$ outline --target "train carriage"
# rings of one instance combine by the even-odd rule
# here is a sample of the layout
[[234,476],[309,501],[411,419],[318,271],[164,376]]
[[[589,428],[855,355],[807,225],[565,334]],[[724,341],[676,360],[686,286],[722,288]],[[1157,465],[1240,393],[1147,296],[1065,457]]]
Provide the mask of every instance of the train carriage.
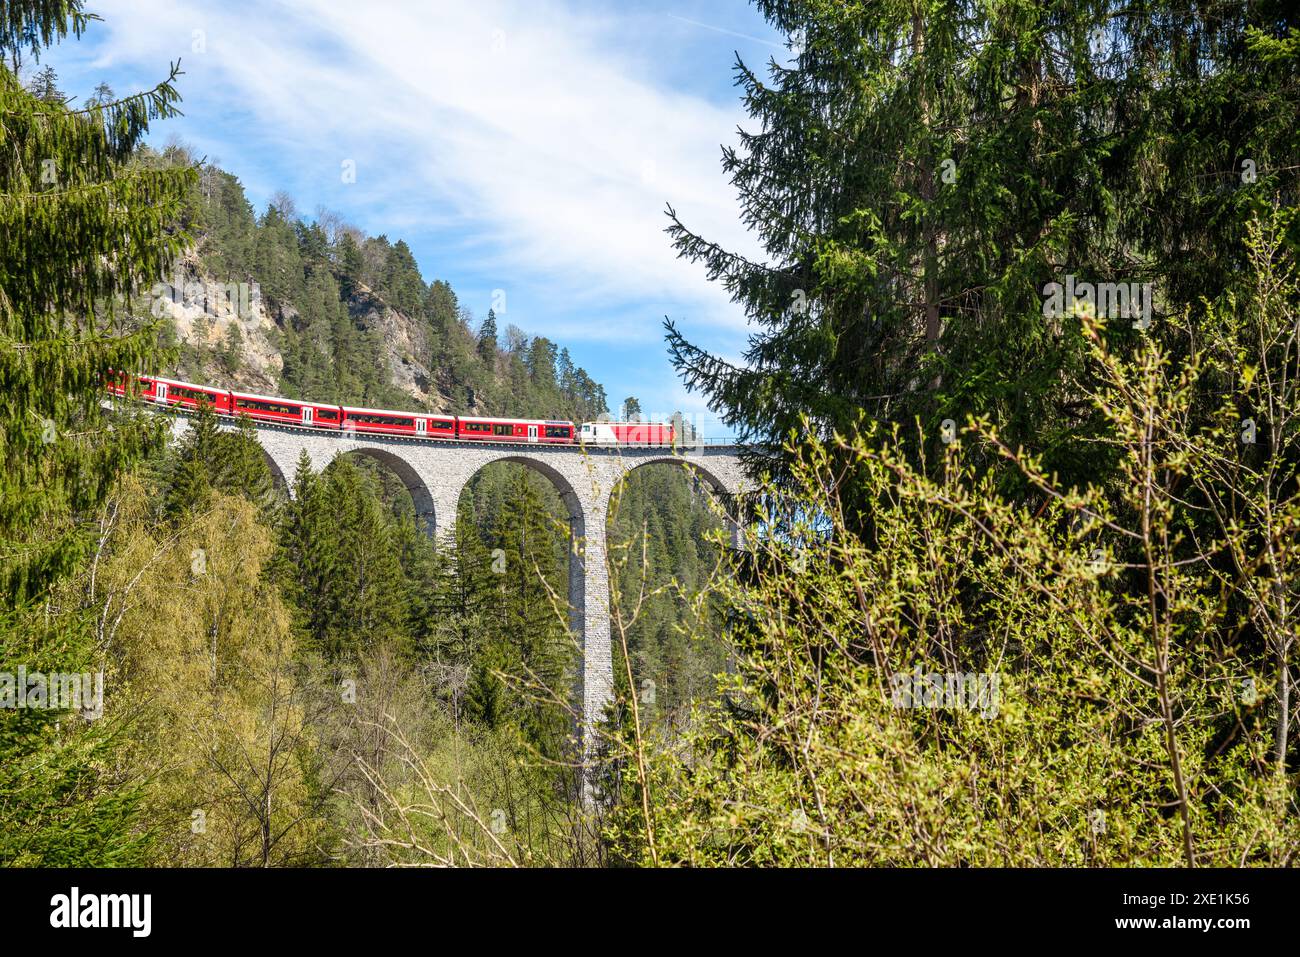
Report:
[[574,444],[574,424],[568,421],[473,417],[458,417],[458,439],[494,442],[515,442],[545,444]]
[[343,407],[343,430],[367,433],[401,435],[419,438],[456,438],[455,416],[371,409]]
[[255,420],[288,425],[330,429],[339,429],[341,425],[341,410],[338,406],[245,393],[231,393],[231,408],[229,414],[237,416],[246,415]]
[[[228,391],[159,377],[139,376],[139,398],[162,406],[195,409],[202,403],[209,404],[218,415],[230,415],[231,397]],[[110,380],[110,391],[117,395],[125,395],[125,381],[121,378]]]
[[128,383],[134,378],[136,389],[129,397],[141,399],[151,398],[154,393],[154,381],[151,377],[109,370],[106,375],[105,386],[109,393],[118,397],[128,397]]

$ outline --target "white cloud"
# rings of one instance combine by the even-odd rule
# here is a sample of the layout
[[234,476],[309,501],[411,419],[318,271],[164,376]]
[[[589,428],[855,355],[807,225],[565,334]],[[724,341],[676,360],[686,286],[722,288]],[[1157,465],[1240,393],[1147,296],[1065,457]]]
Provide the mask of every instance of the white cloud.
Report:
[[[692,227],[752,257],[754,241],[740,226],[735,199],[719,167],[719,145],[744,119],[737,102],[720,106],[660,85],[640,39],[626,35],[627,21],[580,15],[561,3],[496,0],[429,5],[391,2],[357,4],[304,0],[248,8],[193,2],[101,0],[109,48],[119,64],[155,65],[185,54],[187,110],[197,97],[204,113],[221,112],[223,126],[205,146],[238,172],[240,148],[284,150],[302,170],[297,190],[338,195],[339,165],[345,157],[357,161],[355,194],[391,235],[403,235],[408,223],[466,234],[481,268],[508,283],[541,284],[548,294],[587,307],[669,303],[691,313],[691,323],[739,330],[743,320],[720,288],[705,281],[701,267],[677,260],[664,232],[664,204],[670,200]],[[202,29],[207,52],[189,53],[193,31]],[[615,330],[589,326],[587,336],[606,338]],[[230,118],[246,138],[231,140]]]

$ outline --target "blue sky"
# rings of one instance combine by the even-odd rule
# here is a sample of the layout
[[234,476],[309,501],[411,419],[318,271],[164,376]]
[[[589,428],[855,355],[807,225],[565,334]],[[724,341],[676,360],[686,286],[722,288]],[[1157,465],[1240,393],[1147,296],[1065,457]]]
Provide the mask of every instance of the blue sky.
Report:
[[[698,395],[688,396],[668,363],[660,326],[665,315],[676,319],[692,340],[734,360],[745,347],[745,318],[698,266],[677,260],[663,231],[665,203],[671,203],[693,228],[733,249],[761,258],[756,242],[740,226],[735,195],[719,166],[720,144],[733,142],[736,126],[752,127],[733,85],[732,64],[736,51],[755,69],[790,52],[746,0],[668,0],[633,4],[614,0],[478,0],[456,3],[199,0],[91,0],[87,8],[103,17],[80,42],[68,41],[46,54],[68,94],[84,98],[102,80],[120,94],[153,86],[180,57],[184,117],[156,125],[152,140],[161,145],[174,135],[240,177],[258,212],[278,189],[290,193],[303,215],[325,206],[366,231],[408,241],[427,280],[447,279],[479,320],[504,293],[504,324],[555,339],[607,389],[612,405],[635,394],[646,411],[698,413],[708,435],[721,432]],[[355,165],[356,182],[343,182],[346,161]]]

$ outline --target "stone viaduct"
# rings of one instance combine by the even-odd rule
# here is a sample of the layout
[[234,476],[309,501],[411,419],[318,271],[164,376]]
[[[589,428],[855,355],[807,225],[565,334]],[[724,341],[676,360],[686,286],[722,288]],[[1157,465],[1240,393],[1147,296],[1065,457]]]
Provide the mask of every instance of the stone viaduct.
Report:
[[[403,481],[414,502],[417,514],[429,534],[438,538],[452,529],[462,491],[477,472],[492,462],[519,463],[545,476],[555,487],[568,510],[571,536],[568,596],[571,631],[582,652],[580,680],[583,750],[590,755],[594,742],[592,732],[613,692],[613,667],[606,546],[606,524],[611,494],[619,482],[634,469],[656,463],[670,463],[693,470],[725,502],[734,502],[747,488],[735,445],[698,444],[674,448],[659,446],[579,446],[427,440],[256,424],[258,437],[277,481],[290,488],[302,452],[307,454],[314,470],[320,471],[338,455],[356,454],[374,457]],[[743,546],[742,528],[735,508],[727,508],[733,546]],[[182,409],[172,425],[177,437],[188,427]],[[224,419],[222,429],[233,429],[234,424]]]

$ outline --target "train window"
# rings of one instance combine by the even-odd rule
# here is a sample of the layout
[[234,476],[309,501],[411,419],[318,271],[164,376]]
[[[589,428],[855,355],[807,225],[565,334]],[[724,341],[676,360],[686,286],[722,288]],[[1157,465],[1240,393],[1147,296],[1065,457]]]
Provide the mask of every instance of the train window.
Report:
[[332,421],[337,420],[338,416],[337,410],[317,409],[315,415],[317,419]]
[[490,431],[490,425],[483,423],[463,423],[464,431],[477,432],[481,432],[485,433]]
[[493,431],[495,435],[502,436],[506,436],[513,435],[514,430],[512,425],[503,423],[498,423],[493,425]]
[[414,427],[414,419],[392,416],[361,414],[351,414],[350,418],[354,421],[361,423],[393,426]]
[[548,438],[567,438],[571,437],[571,429],[567,426],[547,426],[545,429],[545,436]]
[[436,429],[451,430],[454,428],[454,422],[449,420],[434,419],[436,420],[432,420],[431,427]]
[[265,412],[269,412],[297,416],[301,411],[300,407],[295,406],[291,407],[283,404],[271,402],[238,398],[235,403],[237,408]]
[[214,404],[214,398],[213,394],[203,391],[177,386],[170,386],[169,391],[170,397],[186,399],[197,402],[205,402],[210,404]]

